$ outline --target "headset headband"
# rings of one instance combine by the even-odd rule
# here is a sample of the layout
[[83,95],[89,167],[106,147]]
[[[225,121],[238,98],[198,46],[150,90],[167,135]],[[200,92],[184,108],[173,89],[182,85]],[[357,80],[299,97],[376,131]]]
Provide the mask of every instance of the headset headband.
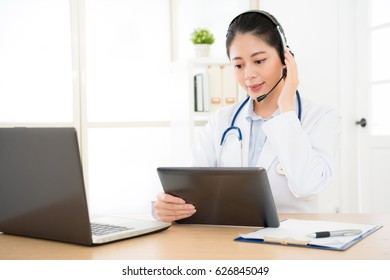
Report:
[[285,37],[284,31],[280,24],[274,16],[267,12],[262,10],[250,10],[240,14],[233,19],[229,25],[229,29],[231,25],[231,24],[236,21],[237,18],[243,15],[253,13],[261,14],[262,15],[269,19],[275,26],[280,36],[282,42],[283,48],[283,50],[287,50],[291,52],[292,53],[288,45],[287,44],[286,35]]

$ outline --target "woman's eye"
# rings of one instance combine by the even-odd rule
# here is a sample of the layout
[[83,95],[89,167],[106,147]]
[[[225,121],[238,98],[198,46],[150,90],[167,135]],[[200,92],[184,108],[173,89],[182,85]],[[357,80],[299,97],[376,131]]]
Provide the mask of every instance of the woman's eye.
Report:
[[266,59],[261,59],[263,60],[256,60],[255,62],[256,64],[260,64],[264,63]]
[[238,69],[241,69],[242,67],[243,66],[239,64],[234,66],[234,67]]

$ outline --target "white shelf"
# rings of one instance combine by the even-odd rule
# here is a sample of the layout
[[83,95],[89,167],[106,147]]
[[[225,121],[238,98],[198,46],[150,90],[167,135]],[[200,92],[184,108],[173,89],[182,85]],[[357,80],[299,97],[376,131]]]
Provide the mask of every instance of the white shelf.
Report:
[[177,105],[172,113],[174,117],[172,120],[173,125],[177,128],[177,135],[180,135],[180,143],[187,142],[189,149],[192,145],[195,137],[196,129],[206,124],[212,112],[198,112],[194,111],[195,106],[194,95],[194,75],[207,72],[208,66],[219,66],[230,65],[228,58],[213,58],[207,57],[205,58],[201,57],[199,58],[193,58],[183,61],[176,61],[172,63],[172,92],[175,96],[174,98]]

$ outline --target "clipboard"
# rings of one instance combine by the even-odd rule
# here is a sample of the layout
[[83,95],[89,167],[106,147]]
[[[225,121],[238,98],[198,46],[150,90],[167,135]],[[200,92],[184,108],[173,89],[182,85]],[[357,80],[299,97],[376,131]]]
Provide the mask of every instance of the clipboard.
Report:
[[[381,225],[376,225],[335,222],[308,220],[288,219],[280,222],[280,228],[265,228],[246,234],[242,234],[233,241],[267,244],[302,247],[307,248],[322,249],[340,251],[344,251],[362,240],[382,227]],[[360,229],[362,233],[352,236],[339,236],[323,238],[311,238],[306,235],[314,232],[325,231],[345,230],[346,229]]]

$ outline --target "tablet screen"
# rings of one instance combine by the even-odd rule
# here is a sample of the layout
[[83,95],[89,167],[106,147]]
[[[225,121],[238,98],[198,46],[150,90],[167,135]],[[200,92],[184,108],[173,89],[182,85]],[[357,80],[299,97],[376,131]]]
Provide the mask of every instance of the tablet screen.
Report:
[[270,188],[266,171],[262,168],[253,167],[247,168],[231,168],[195,167],[159,167],[157,171],[165,192],[183,199],[188,203],[193,204],[197,211],[193,216],[177,221],[179,223],[204,224],[267,227],[279,227],[279,221],[271,189]]

